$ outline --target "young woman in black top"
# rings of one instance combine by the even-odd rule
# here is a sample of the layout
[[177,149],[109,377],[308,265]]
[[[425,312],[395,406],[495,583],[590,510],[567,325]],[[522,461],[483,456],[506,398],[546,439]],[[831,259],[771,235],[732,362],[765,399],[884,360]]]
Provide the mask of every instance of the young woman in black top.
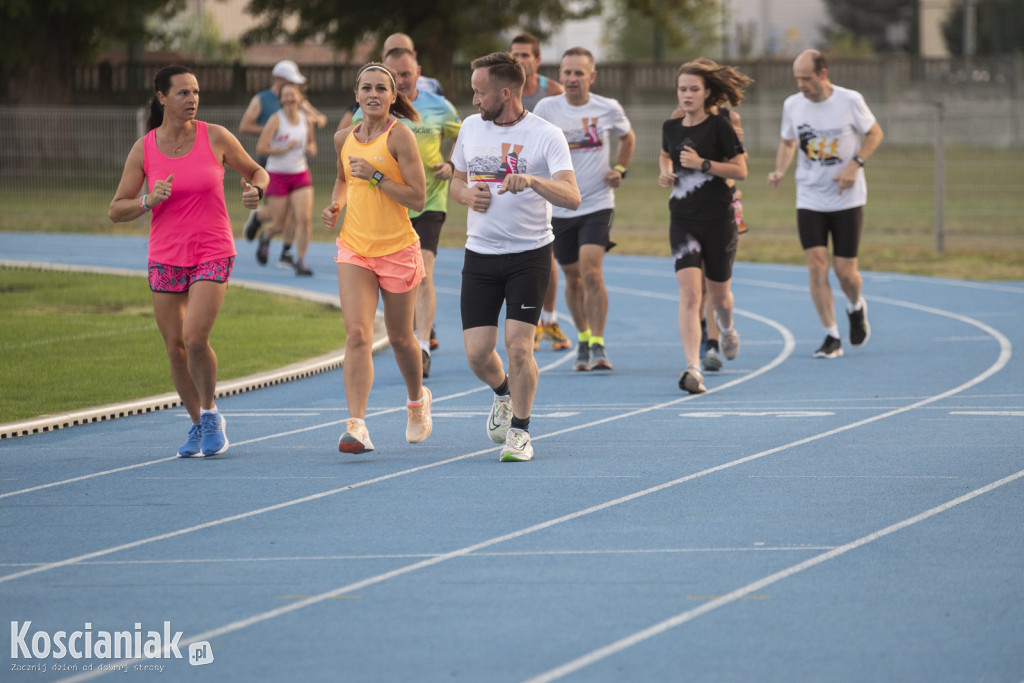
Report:
[[684,117],[667,120],[663,125],[662,146],[659,157],[659,185],[672,189],[670,200],[670,240],[680,292],[679,326],[686,366],[679,380],[680,388],[693,394],[706,392],[699,363],[702,260],[708,282],[708,294],[721,330],[721,350],[726,359],[733,360],[739,352],[739,336],[733,321],[733,300],[730,283],[737,242],[737,228],[732,207],[732,193],[725,179],[744,180],[747,173],[744,150],[732,126],[723,117],[712,114],[716,107],[729,103],[734,106],[742,100],[743,90],[753,81],[734,69],[703,58],[683,64],[677,73],[677,97]]

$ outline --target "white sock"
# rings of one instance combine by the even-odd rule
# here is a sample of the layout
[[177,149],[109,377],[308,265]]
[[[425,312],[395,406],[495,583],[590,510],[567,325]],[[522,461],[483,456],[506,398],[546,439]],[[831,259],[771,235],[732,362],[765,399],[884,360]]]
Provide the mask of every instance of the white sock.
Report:
[[554,311],[549,312],[542,309],[540,319],[541,323],[546,324],[550,324],[556,321],[557,317],[557,313]]
[[842,339],[838,329],[837,325],[833,325],[833,326],[825,328],[826,334],[831,337],[837,339]]
[[217,414],[219,411],[216,405],[215,405],[210,409],[209,410],[201,408],[201,415],[206,414]]
[[430,345],[429,340],[423,341],[425,340],[417,340],[422,350],[427,352],[428,356],[430,355]]
[[847,313],[852,313],[859,310],[863,307],[864,303],[863,297],[860,297],[855,303],[848,302],[846,307]]

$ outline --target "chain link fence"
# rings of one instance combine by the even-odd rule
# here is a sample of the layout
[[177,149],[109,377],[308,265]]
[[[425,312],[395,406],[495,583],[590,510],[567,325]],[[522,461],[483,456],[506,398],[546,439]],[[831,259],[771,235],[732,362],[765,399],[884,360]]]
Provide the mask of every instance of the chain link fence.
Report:
[[[1024,196],[1020,191],[1024,175],[1024,100],[951,103],[875,103],[868,101],[887,136],[867,167],[869,195],[865,224],[865,239],[932,249],[1011,249],[1024,252]],[[129,149],[142,132],[144,110],[120,107],[34,108],[0,108],[0,230],[146,230],[143,224],[114,228],[105,215],[115,190]],[[795,216],[792,167],[782,188],[770,191],[765,178],[774,167],[782,101],[775,105],[751,104],[740,107],[749,155],[749,178],[742,184],[747,222],[762,235],[793,236]],[[617,194],[616,232],[663,235],[667,228],[667,193],[656,184],[661,124],[673,107],[670,89],[663,105],[626,105],[638,137],[629,178]],[[325,108],[330,127],[316,131],[319,154],[311,160],[317,207],[328,199],[336,170],[332,134],[344,108]],[[236,132],[244,107],[204,107],[199,118]],[[238,202],[230,201],[238,190],[238,175],[229,170],[225,181],[229,209],[239,231],[246,214]],[[465,210],[450,202],[449,231],[465,225]],[[246,135],[241,141],[252,153],[256,139]],[[475,111],[461,107],[463,116]]]

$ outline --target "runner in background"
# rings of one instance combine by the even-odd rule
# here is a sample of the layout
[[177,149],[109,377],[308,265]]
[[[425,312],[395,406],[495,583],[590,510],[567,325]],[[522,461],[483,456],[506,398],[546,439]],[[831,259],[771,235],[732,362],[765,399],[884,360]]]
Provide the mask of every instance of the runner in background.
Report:
[[[562,94],[564,90],[560,83],[540,74],[539,69],[541,63],[540,40],[526,31],[514,37],[511,42],[510,52],[524,70],[526,79],[523,89],[522,103],[527,111],[532,111],[538,102],[545,97]],[[562,350],[570,348],[572,344],[558,325],[556,308],[558,279],[558,267],[553,254],[550,273],[539,324],[535,334],[535,350],[539,349],[542,339],[550,342],[553,350]]]

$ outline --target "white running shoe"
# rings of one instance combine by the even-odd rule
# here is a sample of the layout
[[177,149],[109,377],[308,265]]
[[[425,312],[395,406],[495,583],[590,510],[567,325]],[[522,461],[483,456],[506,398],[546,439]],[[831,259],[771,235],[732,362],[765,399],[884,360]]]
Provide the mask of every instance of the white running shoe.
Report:
[[703,382],[703,376],[697,365],[690,365],[681,375],[678,383],[680,388],[691,394],[700,394],[706,392],[706,388]]
[[510,427],[512,416],[512,404],[510,396],[495,396],[491,411],[488,420],[486,429],[488,437],[495,443],[502,444],[506,442],[506,435]]
[[370,440],[366,426],[358,422],[354,419],[348,419],[346,426],[346,431],[340,438],[338,447],[340,452],[347,453],[358,454],[373,451],[374,447]]
[[501,451],[500,462],[523,462],[530,461],[533,456],[533,452],[529,432],[515,428],[509,428],[507,434],[504,446]]
[[422,402],[416,406],[407,406],[408,416],[406,438],[409,443],[418,443],[426,439],[430,434],[432,430],[431,404],[432,398],[431,391],[423,385]]

